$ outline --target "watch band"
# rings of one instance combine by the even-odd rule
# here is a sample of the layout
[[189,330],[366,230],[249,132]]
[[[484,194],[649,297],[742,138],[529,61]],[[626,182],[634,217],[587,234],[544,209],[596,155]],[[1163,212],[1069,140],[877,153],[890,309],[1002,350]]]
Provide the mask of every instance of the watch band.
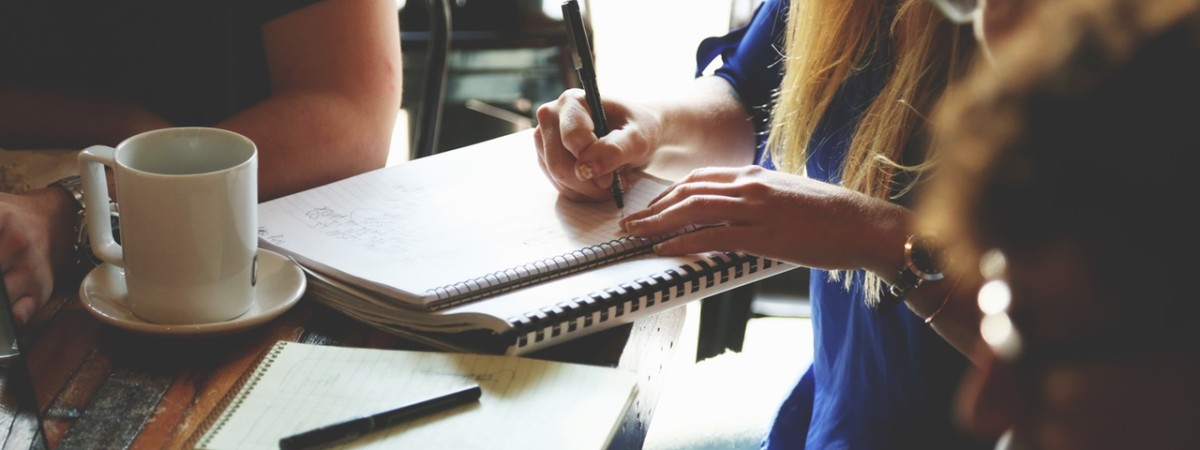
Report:
[[910,291],[918,287],[924,280],[907,267],[898,272],[897,279],[890,284],[890,293],[895,297],[902,300]]
[[53,184],[60,186],[70,193],[82,210],[84,206],[82,183],[81,177],[76,175],[77,176],[70,176],[56,180]]
[[[78,204],[79,208],[73,228],[74,243],[72,243],[76,266],[96,266],[103,262],[92,252],[86,226],[86,210],[82,185],[82,180],[80,176],[76,175],[55,180],[52,184],[60,186],[70,194]],[[109,211],[115,236],[118,232],[118,215],[116,203],[109,201]]]
[[924,281],[937,281],[943,278],[944,255],[941,245],[935,237],[929,235],[913,234],[908,237],[904,245],[904,255],[905,265],[899,272],[895,280],[890,285],[890,293],[898,299],[903,300],[907,294],[921,285]]

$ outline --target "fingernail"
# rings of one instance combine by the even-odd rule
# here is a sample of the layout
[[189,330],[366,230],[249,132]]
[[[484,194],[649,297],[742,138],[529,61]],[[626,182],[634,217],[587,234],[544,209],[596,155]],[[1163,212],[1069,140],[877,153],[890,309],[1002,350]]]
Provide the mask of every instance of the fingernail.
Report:
[[594,171],[590,164],[578,164],[575,168],[577,178],[581,181],[586,181],[592,179],[594,175]]
[[632,219],[626,219],[621,222],[621,227],[624,232],[632,234],[632,229],[637,227],[638,220]]
[[19,299],[12,304],[12,310],[13,318],[17,326],[23,328],[30,320],[36,311],[37,307],[37,301],[32,297],[26,296]]

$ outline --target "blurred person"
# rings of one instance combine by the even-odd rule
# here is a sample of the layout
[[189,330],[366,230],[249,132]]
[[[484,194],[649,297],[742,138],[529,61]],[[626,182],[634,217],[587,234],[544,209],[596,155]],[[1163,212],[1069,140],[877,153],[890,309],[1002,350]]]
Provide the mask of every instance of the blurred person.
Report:
[[947,151],[918,206],[926,228],[940,232],[956,261],[981,261],[977,270],[990,281],[978,292],[984,342],[974,353],[978,366],[964,378],[957,403],[962,420],[972,432],[989,437],[1011,428],[1001,448],[1046,449],[1200,449],[1200,333],[1193,322],[1200,311],[1193,285],[1200,221],[1191,206],[1200,133],[1194,108],[1200,101],[1200,2],[1193,0],[1061,0],[1041,10],[995,57],[1006,63],[987,73],[977,73],[953,92],[935,117],[938,143]]

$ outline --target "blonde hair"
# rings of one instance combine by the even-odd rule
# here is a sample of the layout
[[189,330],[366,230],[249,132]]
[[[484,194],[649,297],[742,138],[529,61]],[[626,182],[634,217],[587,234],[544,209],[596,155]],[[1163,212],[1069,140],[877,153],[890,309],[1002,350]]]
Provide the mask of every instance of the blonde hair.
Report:
[[[928,161],[908,164],[901,160],[910,144],[920,144],[923,158],[923,142],[914,142],[924,127],[927,115],[950,80],[966,70],[968,59],[964,55],[974,48],[968,27],[957,26],[944,19],[927,0],[899,0],[894,4],[878,0],[825,1],[819,0],[794,0],[790,7],[784,73],[771,121],[768,143],[772,159],[780,170],[798,174],[803,173],[811,139],[839,89],[854,74],[874,66],[885,67],[885,84],[863,113],[854,131],[840,173],[842,186],[875,198],[891,200],[907,192],[918,177],[906,177],[902,186],[897,173],[904,171],[918,175],[929,166]],[[866,302],[870,305],[877,304],[884,285],[878,276],[868,272],[865,281]],[[835,271],[830,274],[835,280],[843,278],[848,290],[853,280],[848,271]],[[880,49],[875,46],[887,42],[889,49]],[[886,55],[888,60],[876,60]]]

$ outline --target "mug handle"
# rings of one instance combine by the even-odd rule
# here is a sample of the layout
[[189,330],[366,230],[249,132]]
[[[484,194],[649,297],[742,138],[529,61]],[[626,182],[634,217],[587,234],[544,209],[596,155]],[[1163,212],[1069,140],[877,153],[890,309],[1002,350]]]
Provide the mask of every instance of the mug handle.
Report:
[[[98,145],[85,148],[78,157],[84,197],[85,211],[107,212],[109,208],[108,201],[109,195],[104,165],[114,166],[115,149],[107,146]],[[123,267],[123,248],[114,240],[110,215],[103,213],[89,213],[85,218],[89,240],[94,254],[104,262]]]

